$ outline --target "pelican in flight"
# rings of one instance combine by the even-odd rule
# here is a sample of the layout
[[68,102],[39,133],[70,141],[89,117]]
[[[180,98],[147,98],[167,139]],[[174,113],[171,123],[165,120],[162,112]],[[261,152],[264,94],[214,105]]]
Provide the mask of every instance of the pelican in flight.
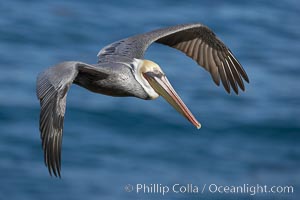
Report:
[[89,64],[77,61],[73,61],[63,62],[47,69],[38,75],[37,80],[37,87],[36,91],[41,107],[39,128],[41,133],[42,146],[44,153],[44,159],[45,163],[48,168],[50,175],[60,176],[61,166],[61,151],[63,128],[64,115],[65,115],[67,93],[72,83],[76,84],[93,92],[112,96],[123,97],[131,96],[146,100],[150,100],[155,99],[161,96],[197,128],[202,127],[173,88],[160,66],[152,61],[144,59],[144,54],[148,47],[153,43],[157,43],[166,45],[181,51],[194,60],[207,71],[209,72],[214,82],[219,86],[221,81],[226,91],[230,94],[231,88],[238,95],[238,88],[244,91],[245,88],[243,80],[249,83],[248,77],[241,65],[230,50],[225,45],[208,27],[198,23],[195,24],[184,24],[160,29],[126,38],[113,43],[103,48],[98,54],[98,60],[97,64]]

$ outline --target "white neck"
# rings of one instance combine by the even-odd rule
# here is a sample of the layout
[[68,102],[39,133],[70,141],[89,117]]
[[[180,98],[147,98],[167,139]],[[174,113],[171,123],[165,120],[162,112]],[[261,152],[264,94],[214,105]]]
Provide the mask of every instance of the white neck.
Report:
[[144,77],[142,74],[143,72],[144,60],[138,59],[134,59],[133,63],[132,64],[134,72],[133,75],[134,73],[135,78],[140,84],[151,99],[155,99],[159,97],[159,94],[156,93],[148,82]]

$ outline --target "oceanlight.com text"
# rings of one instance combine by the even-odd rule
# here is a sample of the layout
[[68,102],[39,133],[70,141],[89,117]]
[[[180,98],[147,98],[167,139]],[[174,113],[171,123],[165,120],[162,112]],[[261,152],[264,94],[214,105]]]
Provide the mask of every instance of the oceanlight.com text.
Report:
[[211,183],[212,184],[181,184],[177,183],[169,185],[156,183],[152,184],[141,184],[139,183],[134,185],[128,184],[123,188],[127,192],[134,192],[138,194],[152,194],[165,195],[170,193],[181,194],[187,193],[190,194],[202,194],[206,193],[217,194],[246,194],[250,195],[263,194],[294,194],[294,187],[290,185],[281,186],[279,185],[276,186],[274,185],[271,186],[259,184],[252,184],[230,185],[223,185]]

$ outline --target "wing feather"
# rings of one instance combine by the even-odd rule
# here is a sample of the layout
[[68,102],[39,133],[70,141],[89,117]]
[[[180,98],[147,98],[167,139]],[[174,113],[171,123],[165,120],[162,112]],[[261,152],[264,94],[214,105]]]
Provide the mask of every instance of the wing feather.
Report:
[[238,93],[238,88],[235,80],[233,75],[231,67],[228,62],[226,58],[224,64],[225,65],[225,69],[227,77],[232,88],[235,92],[237,95]]
[[196,41],[195,45],[192,58],[193,60],[197,60],[199,56],[199,47],[202,42],[202,40],[201,39],[197,39],[197,43]]
[[243,81],[242,81],[240,73],[238,72],[230,56],[228,56],[229,64],[230,64],[232,69],[233,69],[232,71],[235,79],[239,86],[244,92],[245,88]]
[[196,41],[197,43],[197,38],[193,39],[190,43],[190,46],[187,52],[187,55],[190,57],[192,57],[194,51],[195,45]]
[[40,101],[41,110],[40,115],[40,128],[42,144],[42,147],[44,151],[44,159],[45,163],[48,168],[50,175],[60,176],[61,166],[61,149],[64,117],[66,108],[66,100],[67,92],[75,79],[80,72],[87,72],[96,74],[104,76],[93,66],[82,63],[76,62],[65,62],[57,65],[48,69],[40,74],[37,79],[37,96]]
[[[229,49],[225,45],[209,28],[201,24],[184,24],[161,29],[127,38],[111,44],[101,50],[98,55],[99,59],[99,62],[105,62],[109,59],[113,59],[115,61],[122,57],[131,58],[143,58],[144,54],[148,47],[154,42],[170,46],[181,51],[194,60],[211,74],[213,80],[218,86],[220,83],[220,78],[226,91],[230,91],[231,86],[236,93],[238,93],[238,86],[243,90],[245,89],[242,78],[249,83],[249,79],[245,71]],[[231,85],[227,85],[228,82]]]
[[203,42],[200,47],[199,56],[199,58],[198,63],[202,66],[204,66],[204,62],[205,58],[204,55],[205,57],[204,53],[205,49],[205,42]]
[[213,57],[213,50],[210,46],[209,48],[208,57],[209,67],[210,65],[210,71],[212,78],[215,83],[215,84],[219,86],[220,84],[220,79],[218,69],[219,68],[215,66],[217,66]]
[[222,61],[220,68],[219,66],[219,70],[222,83],[225,89],[229,94],[230,92],[229,82],[226,74],[225,67]]

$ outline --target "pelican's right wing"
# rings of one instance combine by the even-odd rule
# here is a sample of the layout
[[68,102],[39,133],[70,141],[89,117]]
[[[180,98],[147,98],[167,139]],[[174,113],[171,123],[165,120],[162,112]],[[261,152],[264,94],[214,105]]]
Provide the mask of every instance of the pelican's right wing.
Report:
[[150,45],[154,42],[166,45],[179,50],[197,62],[201,66],[205,68],[211,75],[215,83],[219,86],[221,80],[226,91],[230,94],[230,85],[237,94],[238,92],[238,86],[243,90],[245,90],[243,79],[247,82],[249,82],[248,76],[238,61],[230,50],[225,45],[209,28],[201,24],[184,24],[161,29],[127,38],[111,44],[101,50],[98,55],[99,62],[104,62],[108,60],[115,61],[119,59],[134,58],[143,58],[145,52]]
[[49,170],[50,174],[54,173],[55,176],[60,176],[61,162],[61,149],[62,141],[63,127],[66,105],[66,99],[67,93],[71,85],[79,74],[83,73],[87,73],[90,75],[104,75],[97,71],[97,68],[87,64],[79,62],[74,62],[64,62],[57,65],[49,68],[43,72],[38,75],[37,82],[37,86],[36,90],[37,96],[40,101],[41,110],[40,113],[40,130],[42,142],[42,146],[44,151],[44,157],[45,163]]

